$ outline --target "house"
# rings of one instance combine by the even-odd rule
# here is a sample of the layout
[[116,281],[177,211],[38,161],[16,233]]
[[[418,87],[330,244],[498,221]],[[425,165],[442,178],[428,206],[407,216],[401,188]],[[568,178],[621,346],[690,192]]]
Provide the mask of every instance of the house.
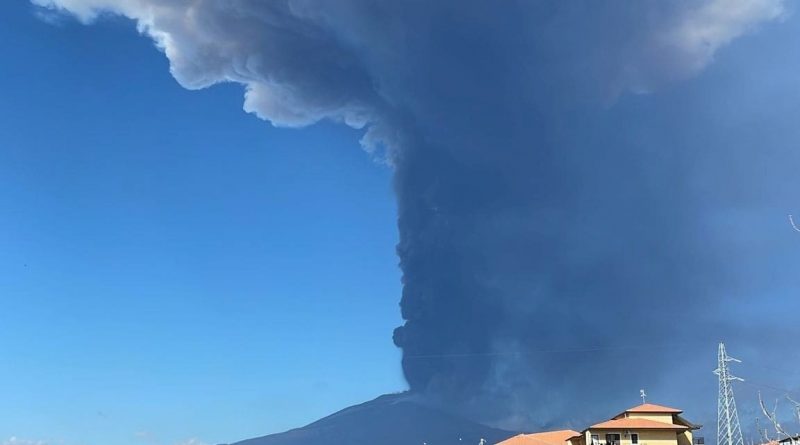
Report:
[[615,416],[609,420],[595,424],[584,430],[575,445],[693,445],[692,432],[701,426],[693,424],[681,416],[682,411],[678,409],[647,403],[629,409]]
[[760,445],[795,445],[800,444],[800,434],[795,436],[786,437],[779,440],[772,440],[767,442]]
[[681,416],[682,411],[677,409],[653,404],[647,403],[628,409],[608,420],[592,425],[581,432],[565,430],[518,435],[501,442],[496,445],[693,445],[692,432],[700,428]]
[[559,430],[557,431],[553,431],[528,434],[520,434],[505,440],[496,445],[578,445],[569,443],[571,439],[580,437],[581,433],[573,430]]

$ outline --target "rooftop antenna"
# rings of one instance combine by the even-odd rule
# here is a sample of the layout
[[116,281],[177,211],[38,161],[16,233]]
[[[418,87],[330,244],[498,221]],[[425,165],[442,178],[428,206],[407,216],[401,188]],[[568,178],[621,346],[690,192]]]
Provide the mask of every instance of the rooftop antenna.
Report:
[[642,403],[644,404],[646,403],[646,399],[647,395],[644,389],[640,389],[640,398],[642,399]]
[[719,378],[718,413],[718,422],[717,429],[718,436],[717,445],[743,445],[743,439],[732,387],[731,381],[744,381],[744,380],[729,373],[728,362],[742,363],[741,361],[727,355],[725,348],[724,343],[719,343],[718,354],[718,367],[714,372]]

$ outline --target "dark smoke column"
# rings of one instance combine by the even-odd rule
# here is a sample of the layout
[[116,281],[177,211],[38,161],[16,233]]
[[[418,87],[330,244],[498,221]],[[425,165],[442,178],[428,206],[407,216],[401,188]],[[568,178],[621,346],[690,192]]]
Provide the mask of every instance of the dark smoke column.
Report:
[[[624,397],[616,389],[657,380],[671,358],[643,355],[649,345],[680,338],[685,334],[677,320],[687,320],[708,301],[703,299],[719,275],[704,251],[698,250],[697,199],[682,177],[694,154],[667,143],[670,130],[661,124],[665,111],[651,106],[639,115],[620,107],[608,109],[603,96],[622,94],[612,86],[624,76],[602,57],[637,58],[608,28],[614,26],[642,33],[630,12],[596,8],[510,8],[501,11],[475,6],[440,14],[428,27],[417,28],[408,43],[414,57],[406,65],[426,67],[403,77],[401,90],[414,100],[395,104],[409,117],[401,128],[407,137],[395,159],[400,241],[397,250],[403,275],[402,315],[406,322],[394,332],[394,343],[403,349],[403,370],[412,391],[475,418],[512,428],[560,418],[575,397],[586,402],[580,414],[600,413],[599,408]],[[575,26],[576,39],[567,49],[550,41],[564,22]],[[652,135],[647,141],[628,136],[631,132]],[[596,382],[602,382],[608,392],[596,391]],[[586,40],[596,42],[603,50],[585,45]],[[634,326],[638,335],[623,335]]]
[[398,169],[397,178],[400,212],[399,228],[401,241],[397,249],[403,272],[402,316],[407,322],[395,330],[394,342],[404,350],[403,369],[412,391],[424,391],[451,396],[472,397],[471,391],[465,389],[478,387],[486,378],[489,367],[486,358],[464,359],[472,354],[484,354],[491,350],[490,335],[500,321],[501,314],[496,304],[492,304],[490,290],[481,287],[475,276],[481,267],[482,254],[470,246],[471,212],[480,212],[481,202],[469,185],[471,181],[490,185],[461,171],[453,159],[428,147],[408,151]]
[[[364,148],[384,148],[395,169],[403,292],[400,306],[406,323],[394,332],[394,341],[403,351],[403,371],[413,392],[443,406],[502,426],[531,428],[571,416],[607,416],[604,407],[628,405],[626,391],[668,383],[677,362],[707,371],[698,355],[648,354],[654,345],[690,343],[702,349],[693,326],[716,322],[737,336],[740,326],[711,317],[723,295],[731,295],[733,269],[755,296],[782,276],[784,288],[769,295],[796,289],[795,272],[769,270],[767,278],[750,275],[761,266],[741,253],[757,251],[768,259],[781,250],[769,236],[748,234],[753,244],[718,246],[709,227],[727,216],[745,226],[777,208],[782,222],[798,188],[796,171],[789,171],[797,149],[780,144],[799,139],[790,123],[776,128],[760,115],[761,128],[744,118],[755,106],[737,95],[736,86],[767,88],[773,82],[751,82],[760,71],[733,74],[705,101],[705,91],[676,88],[661,94],[662,86],[698,76],[723,46],[786,14],[783,0],[601,2],[586,0],[540,1],[398,0],[209,0],[198,2],[171,0],[31,0],[40,6],[66,11],[87,22],[109,13],[129,17],[164,50],[176,79],[187,88],[204,88],[217,83],[237,82],[246,88],[244,109],[279,126],[299,127],[330,119],[365,131]],[[770,117],[782,122],[797,111],[787,105]],[[767,89],[752,97],[790,97]],[[764,171],[776,172],[774,183],[764,179]],[[749,207],[742,207],[742,194],[749,194]],[[769,148],[757,151],[769,133]]]

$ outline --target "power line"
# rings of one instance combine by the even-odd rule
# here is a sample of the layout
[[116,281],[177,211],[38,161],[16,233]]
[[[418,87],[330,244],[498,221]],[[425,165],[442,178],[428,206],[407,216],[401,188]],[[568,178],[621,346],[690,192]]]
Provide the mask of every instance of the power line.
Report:
[[758,383],[748,380],[741,383],[756,388],[763,388],[772,390],[789,395],[787,394],[793,394],[800,395],[800,391],[796,389],[792,390],[768,384],[762,383]]

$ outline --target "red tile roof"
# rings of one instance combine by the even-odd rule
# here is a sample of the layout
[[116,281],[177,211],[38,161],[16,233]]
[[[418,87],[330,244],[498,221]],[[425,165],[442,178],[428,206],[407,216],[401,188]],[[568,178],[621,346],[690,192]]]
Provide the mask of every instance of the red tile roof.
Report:
[[529,434],[520,434],[500,442],[495,445],[564,445],[567,440],[572,437],[579,436],[579,432],[571,430],[559,430],[557,431],[553,431]]
[[682,413],[682,410],[664,406],[653,404],[647,403],[628,409],[624,412],[631,413],[672,413],[676,414],[678,413]]
[[615,419],[599,423],[591,426],[590,429],[655,429],[678,430],[685,430],[689,428],[686,426],[673,424],[640,418],[629,418]]

